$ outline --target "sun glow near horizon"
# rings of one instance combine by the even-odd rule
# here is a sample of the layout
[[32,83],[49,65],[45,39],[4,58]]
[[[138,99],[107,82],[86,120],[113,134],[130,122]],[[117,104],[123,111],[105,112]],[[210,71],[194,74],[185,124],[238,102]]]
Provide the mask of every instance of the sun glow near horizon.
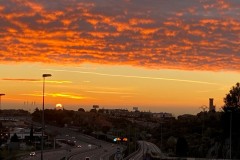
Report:
[[[208,98],[213,97],[218,110],[222,105],[224,96],[235,83],[235,79],[240,78],[239,73],[229,72],[189,71],[171,70],[152,70],[126,66],[119,66],[84,64],[78,67],[68,66],[63,66],[41,65],[29,63],[30,64],[8,65],[9,68],[15,69],[15,72],[7,73],[6,77],[11,77],[11,81],[2,77],[2,90],[7,93],[3,100],[3,107],[7,108],[11,102],[20,105],[25,101],[36,101],[40,107],[42,96],[42,83],[30,83],[25,80],[33,78],[38,79],[39,75],[41,76],[43,72],[52,74],[52,77],[47,79],[45,93],[46,109],[60,102],[68,108],[76,110],[81,106],[91,108],[92,105],[97,104],[101,107],[108,108],[127,108],[131,110],[133,106],[137,106],[141,109],[146,111],[151,110],[156,112],[165,111],[169,111],[178,114],[183,111],[179,108],[184,108],[185,112],[195,113],[199,111],[199,106],[203,105],[208,105]],[[51,83],[59,80],[72,83]],[[25,72],[22,72],[22,65],[26,67]],[[21,82],[19,78],[25,78]],[[18,99],[14,101],[11,99]],[[30,106],[24,106],[29,108]]]
[[194,108],[208,104],[208,98],[213,97],[215,104],[219,109],[223,104],[223,98],[229,90],[240,78],[239,74],[240,50],[239,44],[240,22],[240,2],[235,0],[220,0],[204,1],[200,0],[186,1],[172,0],[171,3],[167,1],[153,1],[149,2],[136,0],[126,1],[117,1],[113,3],[93,0],[89,2],[82,0],[69,0],[69,2],[61,0],[53,2],[47,0],[23,1],[13,0],[9,1],[0,1],[0,70],[1,92],[6,94],[2,100],[3,107],[8,108],[12,106],[24,108],[36,107],[22,103],[28,101],[33,101],[41,105],[42,85],[42,73],[49,73],[54,76],[46,78],[46,107],[52,108],[59,102],[75,110],[80,106],[90,106],[97,104],[103,107],[117,107],[130,108],[136,106],[145,110],[181,112],[181,108],[187,112],[197,112]]
[[55,109],[58,110],[62,110],[63,108],[62,104],[58,103],[57,105],[56,103]]

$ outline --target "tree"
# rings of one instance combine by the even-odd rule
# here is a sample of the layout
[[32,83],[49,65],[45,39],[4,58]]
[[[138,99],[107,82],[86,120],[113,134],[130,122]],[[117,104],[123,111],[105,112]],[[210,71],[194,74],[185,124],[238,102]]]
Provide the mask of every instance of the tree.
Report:
[[32,144],[33,140],[33,125],[31,125],[30,134],[30,141]]
[[99,108],[98,113],[104,113],[104,109],[100,109]]
[[16,133],[14,133],[14,134],[11,138],[11,142],[19,142],[19,139]]
[[82,108],[79,108],[78,111],[80,112],[84,112],[86,111]]
[[231,148],[232,156],[235,158],[239,159],[240,157],[240,152],[239,154],[240,146],[240,136],[239,138],[240,132],[239,124],[240,118],[240,83],[236,83],[236,85],[231,88],[228,94],[227,93],[224,99],[224,104],[223,109],[224,111],[221,117],[224,136],[224,138],[229,139],[230,141],[230,137],[231,135],[231,142],[232,140]]
[[106,134],[110,129],[111,127],[107,125],[104,125],[102,128],[102,132]]
[[40,121],[41,119],[41,112],[37,107],[32,114],[32,120],[35,121]]
[[175,151],[176,143],[177,143],[177,139],[174,137],[172,136],[168,138],[167,143],[167,147],[169,150],[171,152]]
[[97,113],[97,110],[95,109],[91,109],[90,112]]
[[183,137],[179,137],[177,141],[176,148],[176,155],[180,157],[186,157],[187,156],[188,148],[188,144],[185,138]]
[[226,94],[226,97],[224,99],[225,106],[224,104],[223,109],[225,112],[229,110],[230,109],[239,110],[240,108],[240,102],[239,104],[240,96],[240,83],[236,83],[236,85],[232,87],[228,94]]

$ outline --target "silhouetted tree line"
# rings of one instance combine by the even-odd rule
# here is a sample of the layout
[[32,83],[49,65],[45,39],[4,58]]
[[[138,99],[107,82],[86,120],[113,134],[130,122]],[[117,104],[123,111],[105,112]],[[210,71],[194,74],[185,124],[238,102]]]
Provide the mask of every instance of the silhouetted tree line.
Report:
[[[72,126],[79,127],[79,131],[80,130],[85,133],[89,134],[93,131],[96,130],[100,130],[104,132],[105,134],[111,127],[111,122],[107,121],[105,117],[97,113],[93,112],[85,112],[83,108],[82,110],[81,107],[78,111],[68,110],[45,109],[44,112],[45,122],[54,125],[61,127],[63,127],[66,123],[68,126]],[[42,111],[37,108],[36,108],[34,112],[32,114],[32,119],[35,121],[41,122]]]
[[[234,159],[240,159],[240,129],[239,125],[240,117],[240,85],[238,82],[229,92],[225,97],[224,100],[225,105],[222,108],[222,112],[199,112],[196,116],[190,115],[183,115],[178,117],[178,119],[174,119],[170,121],[162,122],[162,126],[160,125],[156,128],[152,130],[153,136],[156,140],[163,151],[171,154],[169,155],[184,157],[190,157],[213,158],[230,158],[230,123],[232,126],[231,134],[232,138],[232,148],[231,152]],[[161,143],[163,144],[161,147]]]
[[[44,112],[44,117],[46,122],[49,123],[59,126],[63,127],[65,123],[66,124],[67,124],[71,122],[71,117],[73,117],[75,111],[69,110],[61,110],[49,109],[45,109]],[[37,108],[36,108],[34,112],[32,113],[32,117],[34,121],[41,121],[42,111]]]
[[227,93],[224,99],[225,106],[224,104],[223,108],[222,120],[223,128],[223,134],[225,139],[229,139],[230,135],[230,124],[231,126],[232,145],[232,158],[239,158],[240,160],[240,129],[239,125],[240,119],[240,83],[236,83],[236,85],[232,87],[228,94]]

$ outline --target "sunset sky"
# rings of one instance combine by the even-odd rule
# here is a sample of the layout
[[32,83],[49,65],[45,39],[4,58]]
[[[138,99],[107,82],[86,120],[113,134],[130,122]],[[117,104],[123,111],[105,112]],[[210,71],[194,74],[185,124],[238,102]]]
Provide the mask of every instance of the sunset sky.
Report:
[[2,109],[15,108],[20,108],[33,111],[37,107],[41,108],[42,102],[42,73],[51,73],[52,77],[46,77],[46,108],[54,108],[56,104],[61,104],[67,109],[76,109],[82,107],[88,110],[94,105],[98,105],[102,108],[126,108],[130,110],[134,107],[138,107],[142,111],[163,112],[170,112],[176,115],[186,113],[195,114],[201,111],[200,107],[208,104],[208,98],[213,98],[218,111],[223,104],[223,98],[233,85],[240,81],[240,0],[116,0],[14,0],[0,0],[0,92],[7,95],[2,97]]

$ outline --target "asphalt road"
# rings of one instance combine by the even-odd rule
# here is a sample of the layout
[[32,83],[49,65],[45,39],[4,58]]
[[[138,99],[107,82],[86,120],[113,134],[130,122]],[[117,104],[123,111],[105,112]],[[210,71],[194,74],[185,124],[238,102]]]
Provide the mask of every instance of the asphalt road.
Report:
[[[116,153],[119,147],[120,146],[114,145],[114,146],[106,144],[102,144],[103,147],[94,149],[94,150],[89,151],[84,153],[80,153],[72,156],[68,159],[73,160],[85,160],[86,157],[88,157],[92,160],[109,160],[109,157]],[[119,149],[122,150],[122,149],[123,148]]]
[[139,160],[143,159],[143,155],[146,155],[147,153],[151,154],[155,156],[161,157],[165,157],[164,156],[160,149],[154,144],[149,142],[143,141],[138,141],[140,148],[138,152],[139,153],[136,153],[132,158],[131,156],[130,160]]
[[[70,146],[65,144],[64,143],[60,149],[59,149],[44,151],[43,156],[44,160],[58,160],[64,157],[66,157],[71,160],[78,160],[82,159],[85,160],[85,157],[90,157],[91,159],[98,160],[108,160],[110,156],[116,153],[118,146],[108,142],[102,141],[90,136],[78,133],[67,128],[63,128],[47,125],[46,130],[47,131],[51,131],[55,132],[56,131],[60,134],[55,138],[60,139],[65,139],[65,140],[74,142],[75,140],[75,146]],[[37,151],[35,156],[26,155],[20,158],[22,160],[39,160],[41,159],[41,155],[40,151]],[[81,144],[80,148],[76,147]],[[35,125],[40,125],[36,123]]]

